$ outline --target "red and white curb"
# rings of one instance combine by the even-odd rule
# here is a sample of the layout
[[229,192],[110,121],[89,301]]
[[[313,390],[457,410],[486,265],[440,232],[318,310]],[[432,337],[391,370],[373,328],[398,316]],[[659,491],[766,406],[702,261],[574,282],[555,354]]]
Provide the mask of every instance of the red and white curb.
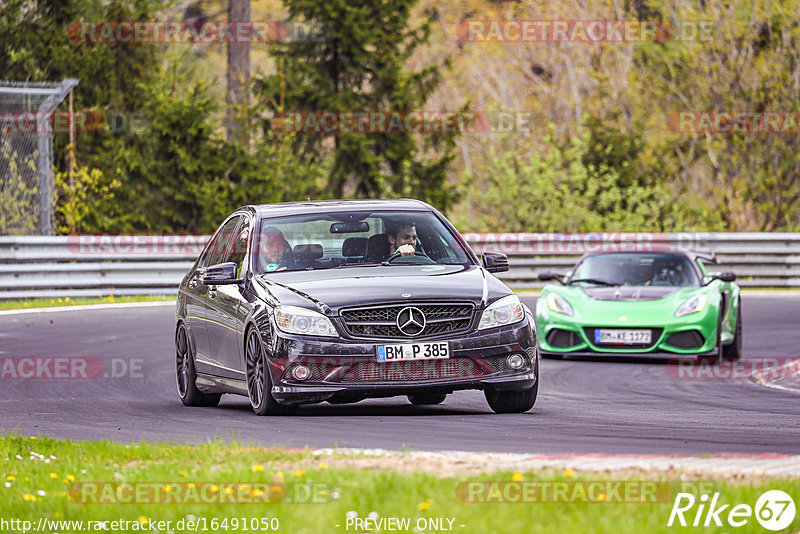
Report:
[[351,456],[392,458],[403,459],[418,465],[424,465],[427,461],[450,465],[457,470],[479,468],[487,471],[510,470],[536,470],[546,468],[594,472],[630,470],[628,469],[666,472],[673,471],[730,477],[800,477],[800,455],[785,455],[768,453],[751,455],[723,454],[704,456],[578,454],[556,454],[548,455],[505,453],[481,453],[458,451],[424,451],[402,452],[383,449],[326,448],[312,451],[314,456]]
[[786,362],[776,370],[761,370],[754,373],[753,378],[759,385],[775,389],[800,393],[800,359],[794,359]]

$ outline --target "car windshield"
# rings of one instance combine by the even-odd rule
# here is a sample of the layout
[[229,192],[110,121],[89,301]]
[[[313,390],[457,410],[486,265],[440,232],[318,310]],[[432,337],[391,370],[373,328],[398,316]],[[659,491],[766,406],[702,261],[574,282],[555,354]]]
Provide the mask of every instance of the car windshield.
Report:
[[471,263],[469,255],[446,225],[430,211],[351,211],[262,218],[258,225],[258,231],[254,239],[254,270],[258,274],[288,271],[340,268],[378,267],[389,265],[454,264],[463,265]]
[[683,256],[667,254],[635,253],[617,253],[603,255],[589,256],[580,263],[569,278],[567,283],[591,286],[699,286],[700,282],[697,272],[693,267],[689,259]]

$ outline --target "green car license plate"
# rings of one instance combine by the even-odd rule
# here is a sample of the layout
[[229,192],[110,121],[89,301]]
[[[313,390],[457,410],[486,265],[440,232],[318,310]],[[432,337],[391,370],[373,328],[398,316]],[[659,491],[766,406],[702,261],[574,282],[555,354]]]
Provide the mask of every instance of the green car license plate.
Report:
[[649,344],[652,342],[652,331],[648,329],[595,329],[595,343],[610,344],[634,345]]

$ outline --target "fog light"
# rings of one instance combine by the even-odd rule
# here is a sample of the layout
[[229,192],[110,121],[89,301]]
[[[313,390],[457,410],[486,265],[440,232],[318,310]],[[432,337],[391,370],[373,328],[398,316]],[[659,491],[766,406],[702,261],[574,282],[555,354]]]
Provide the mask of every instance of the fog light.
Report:
[[507,361],[508,365],[513,369],[517,369],[521,368],[525,364],[525,360],[523,356],[517,353],[515,353],[508,356]]
[[301,381],[307,379],[310,375],[310,371],[308,367],[304,365],[298,365],[292,368],[292,376],[297,380]]

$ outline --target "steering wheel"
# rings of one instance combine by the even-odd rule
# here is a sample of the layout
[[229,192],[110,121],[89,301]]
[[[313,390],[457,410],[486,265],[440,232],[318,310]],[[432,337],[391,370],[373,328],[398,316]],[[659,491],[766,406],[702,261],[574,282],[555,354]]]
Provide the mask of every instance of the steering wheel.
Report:
[[[414,254],[415,258],[417,256],[424,258],[429,263],[436,263],[423,252],[415,251]],[[396,252],[389,256],[385,261],[390,263],[390,262],[404,256],[400,252]],[[399,263],[408,263],[407,259],[406,261],[396,262]]]

